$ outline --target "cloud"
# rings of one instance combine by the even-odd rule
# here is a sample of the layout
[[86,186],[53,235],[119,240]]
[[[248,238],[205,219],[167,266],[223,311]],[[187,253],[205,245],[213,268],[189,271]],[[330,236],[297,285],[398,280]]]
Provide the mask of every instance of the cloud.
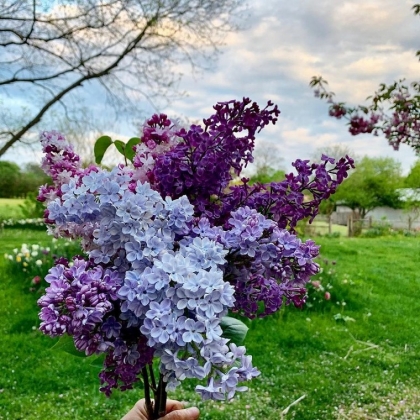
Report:
[[369,136],[351,137],[345,126],[345,121],[332,120],[328,115],[328,105],[314,98],[308,86],[311,76],[322,74],[327,79],[340,100],[355,104],[362,102],[383,82],[389,82],[404,77],[414,81],[418,76],[419,64],[414,55],[415,41],[420,46],[418,39],[419,22],[412,14],[410,0],[355,0],[338,2],[334,0],[296,0],[292,2],[284,0],[261,0],[253,2],[248,30],[233,34],[226,39],[227,45],[214,70],[194,80],[186,76],[181,86],[190,92],[190,97],[172,104],[171,110],[199,118],[206,116],[205,112],[211,112],[210,105],[219,100],[239,98],[245,95],[260,102],[272,99],[278,104],[282,112],[277,126],[266,128],[260,135],[261,141],[270,142],[283,150],[285,161],[289,162],[299,157],[308,156],[317,148],[338,143],[345,143],[359,155],[380,156],[390,156],[402,162],[406,169],[415,161],[414,151],[404,146],[399,153],[392,150],[384,138]]
[[[293,0],[255,0],[249,2],[248,19],[242,22],[244,30],[227,35],[222,53],[210,71],[196,73],[192,76],[188,63],[179,63],[175,69],[185,74],[179,87],[188,94],[161,110],[171,116],[180,116],[196,123],[213,112],[212,106],[217,102],[247,96],[263,105],[269,98],[277,103],[282,112],[277,125],[264,129],[256,140],[280,149],[286,165],[296,159],[311,156],[316,149],[338,143],[346,144],[359,155],[380,156],[389,156],[401,161],[407,171],[416,158],[412,150],[405,146],[398,152],[393,151],[384,138],[366,135],[353,137],[348,132],[344,121],[333,120],[328,115],[328,105],[314,97],[308,83],[313,75],[324,75],[339,100],[354,104],[362,103],[367,96],[373,93],[382,82],[390,83],[405,76],[409,81],[418,79],[419,65],[414,52],[420,48],[419,35],[419,19],[412,14],[412,0]],[[93,107],[97,107],[98,114],[104,114],[104,107],[94,88],[89,93]],[[129,136],[137,134],[137,127],[122,119],[120,126],[123,134]],[[151,107],[141,103],[147,112],[154,112]]]

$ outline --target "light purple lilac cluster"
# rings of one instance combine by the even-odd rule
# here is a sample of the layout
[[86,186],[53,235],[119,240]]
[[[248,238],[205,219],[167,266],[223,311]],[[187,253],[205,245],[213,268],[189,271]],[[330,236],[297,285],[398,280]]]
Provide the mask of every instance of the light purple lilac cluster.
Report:
[[[101,376],[104,391],[108,394],[121,382],[124,389],[130,386],[145,365],[151,362],[151,355],[161,356],[161,367],[168,389],[177,386],[185,377],[203,379],[211,374],[214,384],[219,384],[218,394],[233,396],[236,390],[245,389],[227,384],[237,384],[258,373],[252,366],[250,357],[228,346],[228,340],[222,337],[221,320],[235,304],[234,287],[224,279],[225,256],[228,252],[220,243],[192,231],[194,209],[185,196],[174,200],[168,197],[164,200],[148,183],[133,182],[117,168],[112,172],[102,171],[74,177],[68,183],[61,186],[62,195],[48,203],[48,217],[61,232],[75,232],[74,226],[85,227],[87,222],[95,228],[83,239],[89,262],[75,258],[73,266],[56,265],[45,279],[51,284],[39,302],[41,308],[41,330],[52,336],[67,334],[72,335],[77,349],[89,355],[96,353],[110,353]],[[230,375],[231,380],[224,384],[224,375]],[[102,279],[103,266],[107,268]]]
[[[105,353],[104,367],[100,375],[103,390],[108,396],[114,388],[127,389],[139,378],[140,373],[157,356],[160,360],[160,371],[167,389],[173,389],[185,378],[207,379],[207,385],[195,388],[206,399],[232,398],[236,392],[245,390],[241,383],[259,375],[244,347],[238,346],[223,336],[222,323],[230,310],[252,318],[275,313],[283,303],[304,304],[305,284],[320,268],[313,260],[318,254],[318,247],[311,241],[301,242],[292,229],[301,218],[315,217],[320,202],[334,192],[352,164],[352,160],[346,156],[331,169],[327,169],[334,160],[324,156],[320,164],[310,164],[306,161],[295,161],[297,175],[289,174],[284,182],[250,186],[245,178],[240,186],[228,187],[233,173],[239,175],[243,167],[252,160],[255,134],[267,124],[276,122],[279,111],[271,102],[263,110],[247,99],[216,104],[214,115],[204,121],[204,127],[192,126],[188,131],[171,122],[165,115],[155,115],[144,124],[141,144],[135,147],[134,167],[118,166],[109,171],[93,166],[82,170],[77,156],[62,135],[56,132],[41,133],[41,141],[46,155],[42,165],[54,182],[53,186],[41,188],[39,199],[47,204],[45,217],[53,236],[80,238],[88,261],[76,256],[73,262],[59,261],[46,278],[50,285],[39,302],[42,332],[52,336],[67,334],[73,337],[76,348],[89,354]],[[304,193],[311,197],[305,200]]]
[[267,218],[256,210],[246,206],[231,213],[231,217],[223,227],[211,226],[207,218],[201,217],[193,230],[219,242],[229,251],[226,257],[227,262],[224,273],[225,279],[235,286],[235,304],[234,311],[239,312],[249,318],[268,315],[277,311],[284,302],[288,303],[292,302],[297,306],[303,306],[306,292],[305,285],[309,280],[311,276],[317,273],[320,267],[312,260],[318,255],[319,247],[311,240],[303,242],[295,235],[284,229],[279,228],[276,222]]

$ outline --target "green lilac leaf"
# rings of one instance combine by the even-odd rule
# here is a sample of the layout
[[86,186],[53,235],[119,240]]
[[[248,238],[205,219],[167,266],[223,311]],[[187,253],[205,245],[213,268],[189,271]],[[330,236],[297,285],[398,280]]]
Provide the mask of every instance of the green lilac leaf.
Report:
[[96,165],[101,163],[105,153],[108,148],[112,143],[112,139],[108,136],[102,136],[96,140],[94,147],[94,153]]
[[125,152],[126,146],[124,142],[120,140],[115,140],[114,143],[115,146],[120,153],[124,156],[125,156]]
[[52,347],[52,349],[59,350],[78,357],[86,357],[85,353],[79,351],[75,348],[73,338],[68,335],[64,335],[59,338],[59,339],[57,343]]
[[127,142],[125,150],[125,157],[131,161],[133,161],[135,154],[133,147],[141,142],[141,139],[137,137],[133,137]]
[[88,361],[90,366],[103,369],[102,368],[104,367],[105,354],[100,354],[102,355],[93,355],[88,357],[87,360]]
[[226,316],[221,319],[220,325],[223,331],[223,337],[228,339],[237,345],[242,345],[244,341],[248,331],[248,327],[241,321],[235,318],[230,317]]

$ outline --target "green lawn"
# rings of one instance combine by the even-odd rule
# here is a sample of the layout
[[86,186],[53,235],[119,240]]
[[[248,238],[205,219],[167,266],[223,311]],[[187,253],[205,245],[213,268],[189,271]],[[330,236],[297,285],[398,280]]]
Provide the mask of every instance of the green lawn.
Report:
[[[329,227],[327,222],[321,221],[315,219],[312,224],[308,224],[306,229],[310,232],[314,232],[315,234],[325,236],[323,235],[329,234]],[[349,227],[340,225],[334,224],[332,224],[331,229],[331,234],[338,234],[341,236],[347,236],[348,234],[348,228]]]
[[[313,306],[303,310],[287,307],[276,316],[251,322],[246,344],[255,364],[261,370],[262,376],[249,385],[251,390],[226,403],[200,402],[193,390],[195,384],[185,382],[180,390],[170,396],[198,405],[202,412],[201,419],[263,420],[296,419],[302,420],[355,419],[420,419],[420,331],[419,327],[420,295],[420,240],[415,238],[316,238],[321,245],[324,270],[319,279],[331,294],[330,301],[311,293],[309,301]],[[98,392],[97,368],[89,365],[82,359],[51,350],[52,340],[37,331],[38,324],[36,303],[37,295],[28,291],[29,280],[24,273],[12,274],[6,270],[6,262],[0,255],[0,361],[0,420],[65,419],[119,419],[141,395],[140,389],[116,394],[108,399]],[[47,244],[49,240],[42,232],[5,230],[0,237],[0,249],[9,252],[23,242]]]
[[13,218],[17,219],[21,217],[21,211],[19,207],[19,205],[23,204],[24,200],[25,199],[10,199],[0,198],[0,219],[4,219]]

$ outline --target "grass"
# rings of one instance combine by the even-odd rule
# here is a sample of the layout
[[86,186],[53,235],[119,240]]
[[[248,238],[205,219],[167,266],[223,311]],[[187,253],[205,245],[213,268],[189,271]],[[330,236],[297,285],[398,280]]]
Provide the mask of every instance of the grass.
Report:
[[[314,233],[318,235],[324,235],[329,234],[329,224],[326,222],[315,219],[312,224],[307,225],[307,230]],[[348,234],[348,230],[347,226],[338,225],[336,224],[332,224],[331,229],[331,234],[333,234],[337,233],[341,236],[347,236]]]
[[[420,241],[415,238],[317,238],[322,247],[322,257],[328,261],[320,280],[324,284],[331,283],[331,300],[318,302],[303,310],[287,307],[274,317],[248,322],[249,330],[246,344],[255,364],[262,372],[261,377],[250,384],[250,391],[239,395],[231,403],[201,402],[194,392],[194,383],[186,382],[172,397],[198,405],[202,413],[201,418],[218,420],[285,419],[313,420],[346,419],[420,419],[420,331],[418,327],[420,280],[418,269],[420,258]],[[53,341],[37,332],[38,324],[36,302],[38,296],[28,291],[28,280],[23,274],[10,276],[4,260],[0,258],[0,336],[2,343],[0,347],[0,420],[69,419],[119,419],[140,396],[141,390],[117,392],[109,400],[98,392],[97,368],[87,364],[85,360],[52,350]],[[47,244],[48,240],[43,233],[28,231],[5,231],[0,238],[0,248],[8,252],[23,242]]]
[[19,207],[19,205],[23,204],[24,200],[25,199],[12,199],[0,198],[0,219],[6,219],[13,218],[18,219],[22,216],[21,211]]

